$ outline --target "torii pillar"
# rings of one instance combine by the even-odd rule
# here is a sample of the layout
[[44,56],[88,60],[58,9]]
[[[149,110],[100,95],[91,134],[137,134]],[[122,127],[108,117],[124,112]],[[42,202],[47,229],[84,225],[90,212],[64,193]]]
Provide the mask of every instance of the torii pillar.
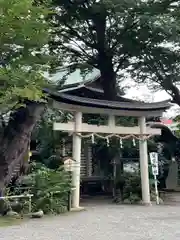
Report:
[[[148,161],[148,157],[147,140],[145,139],[139,141],[140,160],[140,164],[141,180],[142,198],[142,201],[144,205],[151,205],[150,194],[149,177]],[[144,117],[140,117],[139,120],[140,133],[143,139],[144,134],[146,134],[146,118]]]
[[75,127],[74,125],[73,142],[73,150],[72,152],[73,160],[75,160],[74,168],[72,176],[72,184],[74,189],[72,195],[72,208],[79,208],[80,194],[80,177],[81,159],[81,137],[76,134],[79,132],[81,132],[82,118],[82,113],[80,112],[75,112],[74,117],[74,121]]

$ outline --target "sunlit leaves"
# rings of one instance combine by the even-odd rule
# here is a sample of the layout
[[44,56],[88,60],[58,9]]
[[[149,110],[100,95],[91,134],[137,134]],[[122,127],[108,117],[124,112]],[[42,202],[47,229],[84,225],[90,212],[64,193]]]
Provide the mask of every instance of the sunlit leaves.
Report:
[[48,54],[47,47],[49,39],[49,26],[45,19],[49,13],[49,11],[42,3],[35,7],[34,0],[0,0],[0,107],[7,110],[15,105],[21,99],[25,98],[30,100],[41,101],[43,95],[42,92],[42,88],[48,81],[43,77],[42,73],[46,71],[51,60]]

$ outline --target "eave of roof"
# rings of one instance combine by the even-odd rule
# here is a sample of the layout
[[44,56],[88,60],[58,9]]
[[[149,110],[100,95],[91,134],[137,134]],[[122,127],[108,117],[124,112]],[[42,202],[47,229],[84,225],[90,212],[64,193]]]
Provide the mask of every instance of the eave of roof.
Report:
[[[66,83],[57,93],[46,88],[44,91],[49,94],[51,98],[59,102],[75,105],[91,107],[97,108],[101,108],[121,110],[145,111],[146,112],[150,110],[155,111],[159,110],[162,112],[171,107],[170,101],[169,99],[165,101],[152,103],[146,103],[126,98],[117,93],[116,101],[109,101],[104,99],[103,94],[103,90],[99,86],[98,80],[100,79],[100,74],[98,69],[94,69],[91,75],[94,77],[84,79],[83,81],[81,76],[80,82],[75,76],[70,78],[73,81],[69,81],[69,84]],[[84,91],[89,97],[84,97],[83,95]],[[97,98],[97,94],[99,94],[98,100]],[[96,96],[96,99],[92,98]]]
[[51,98],[57,101],[71,104],[83,106],[96,107],[110,109],[117,109],[141,111],[158,110],[165,110],[169,108],[170,108],[171,104],[170,105],[170,100],[168,100],[160,102],[151,103],[135,102],[125,102],[113,101],[103,100],[88,98],[84,97],[74,96],[61,92],[56,92],[46,89],[45,92],[48,93]]
[[[65,93],[69,95],[71,95],[71,93],[76,91],[77,90],[81,90],[81,88],[83,93],[83,89],[86,89],[92,92],[92,96],[94,91],[94,93],[104,94],[103,93],[103,89],[101,88],[97,88],[93,86],[92,87],[92,83],[95,83],[100,77],[100,75],[98,73],[95,77],[80,83],[79,82],[77,83],[66,85],[65,85],[57,92],[61,93]],[[127,98],[122,96],[121,94],[117,93],[117,97],[116,101],[124,102],[135,103],[144,103],[143,101],[139,101],[132,99]],[[102,96],[102,100],[104,101],[104,99]],[[167,100],[168,103],[171,100]],[[75,95],[77,94],[73,94],[73,96]]]

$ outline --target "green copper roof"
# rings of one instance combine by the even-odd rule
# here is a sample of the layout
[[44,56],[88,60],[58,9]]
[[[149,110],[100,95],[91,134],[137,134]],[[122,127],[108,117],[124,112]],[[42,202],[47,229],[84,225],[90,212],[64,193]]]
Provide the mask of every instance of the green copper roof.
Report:
[[[85,76],[82,76],[80,69],[77,69],[77,70],[67,76],[63,85],[65,86],[67,85],[76,84],[80,83],[79,84],[92,80],[98,76],[100,75],[100,73],[98,69],[94,69],[84,77]],[[60,82],[62,80],[63,82],[63,78],[67,72],[67,71],[63,70],[65,71],[60,71],[52,76],[51,79],[52,80],[56,82],[56,81]]]

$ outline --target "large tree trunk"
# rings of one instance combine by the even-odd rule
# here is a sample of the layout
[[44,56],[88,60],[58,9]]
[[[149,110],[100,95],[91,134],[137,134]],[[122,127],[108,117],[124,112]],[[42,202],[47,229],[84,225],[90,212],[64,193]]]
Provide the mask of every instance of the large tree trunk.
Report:
[[116,77],[114,71],[109,70],[109,72],[107,68],[107,72],[105,69],[105,71],[101,71],[102,84],[104,92],[105,98],[108,100],[115,100],[117,92],[116,85]]
[[112,58],[109,56],[107,56],[107,53],[103,52],[99,54],[99,67],[101,74],[101,81],[102,87],[104,91],[105,98],[108,100],[115,100],[117,93],[116,75],[113,68]]
[[21,162],[27,152],[32,132],[35,125],[37,121],[40,117],[44,109],[44,105],[33,102],[28,102],[25,107],[21,107],[11,114],[10,119],[8,124],[4,130],[2,137],[0,141],[1,146],[0,151],[0,194],[2,195],[5,187],[11,179],[11,175],[15,166]]

